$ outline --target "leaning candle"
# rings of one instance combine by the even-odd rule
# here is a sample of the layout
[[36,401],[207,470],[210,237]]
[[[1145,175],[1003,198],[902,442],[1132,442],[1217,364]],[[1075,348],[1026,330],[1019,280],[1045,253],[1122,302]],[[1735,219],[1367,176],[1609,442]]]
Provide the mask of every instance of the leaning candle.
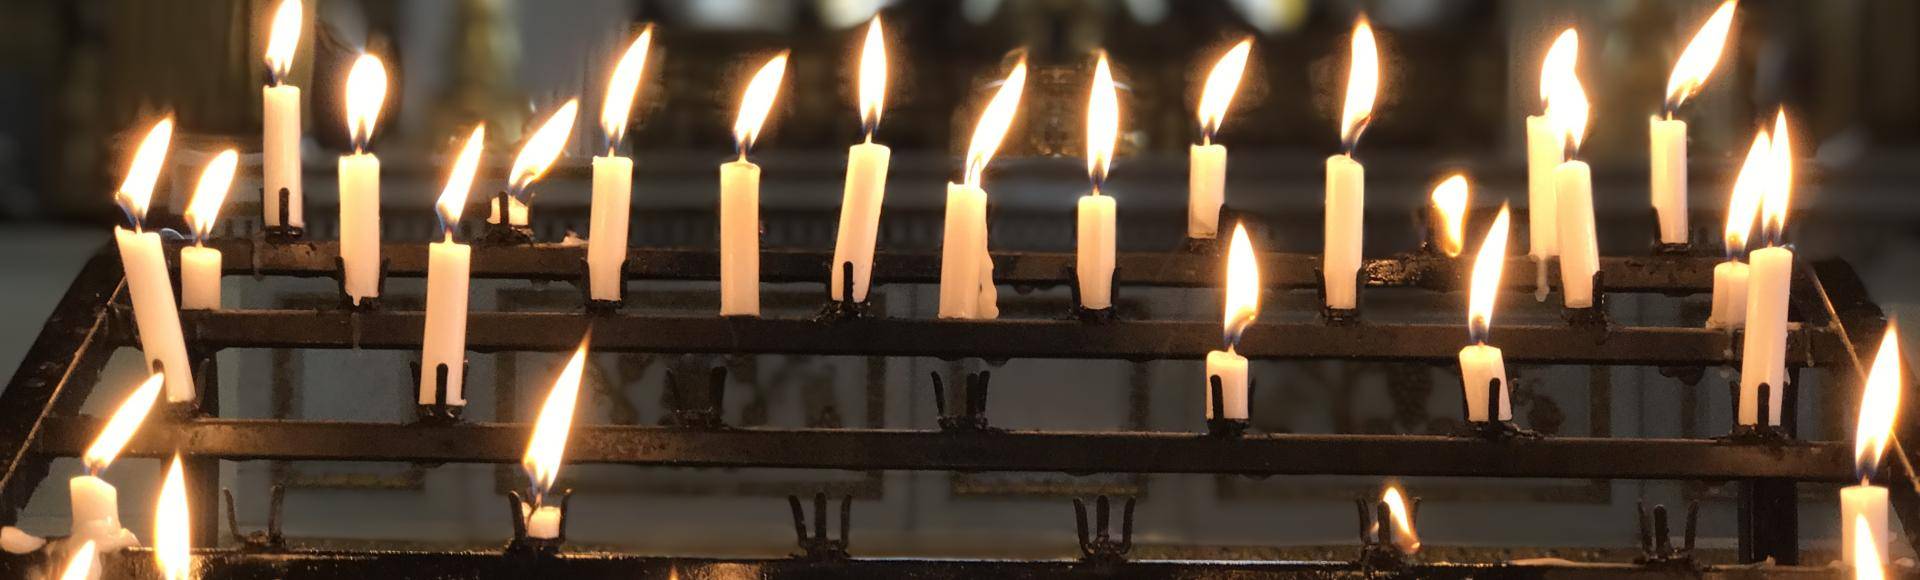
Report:
[[[1243,421],[1249,419],[1249,402],[1248,359],[1234,351],[1246,328],[1258,317],[1261,290],[1258,261],[1243,224],[1237,224],[1229,244],[1224,304],[1223,335],[1224,350],[1210,352],[1206,359],[1207,384],[1205,413],[1208,419],[1220,418]],[[1220,401],[1216,404],[1211,384],[1217,378],[1221,386]],[[1217,405],[1224,416],[1214,416]]]
[[[1789,290],[1794,258],[1794,251],[1782,245],[1791,192],[1791,145],[1783,111],[1777,118],[1769,147],[1770,159],[1768,166],[1765,198],[1762,203],[1763,235],[1769,247],[1753,252],[1750,257],[1750,265],[1738,413],[1738,425],[1779,425],[1782,417],[1786,375],[1785,360]],[[1768,386],[1767,416],[1761,417],[1759,395],[1762,384]]]
[[[430,244],[427,287],[427,304],[419,382],[418,405],[465,405],[464,390],[465,346],[470,284],[471,246],[456,242],[453,236],[479,165],[485,138],[484,123],[473,130],[458,156],[447,183],[435,206],[441,225],[443,241]],[[440,385],[440,377],[444,377],[444,389]]]
[[1597,241],[1592,196],[1591,170],[1588,164],[1575,158],[1588,124],[1589,104],[1571,58],[1562,64],[1568,67],[1552,74],[1553,85],[1548,101],[1547,113],[1556,130],[1564,138],[1565,160],[1554,170],[1554,202],[1558,216],[1557,230],[1565,307],[1570,308],[1591,308],[1594,304],[1594,278],[1599,266]]
[[[527,225],[527,216],[534,194],[532,186],[544,176],[564,150],[577,117],[579,99],[569,99],[547,118],[523,144],[509,172],[507,196],[510,203],[509,222],[511,226],[523,227]],[[499,224],[499,205],[489,204],[493,211],[489,222]]]
[[[1501,349],[1487,345],[1494,304],[1498,294],[1509,232],[1509,210],[1504,204],[1483,241],[1472,270],[1467,324],[1469,336],[1473,343],[1460,351],[1459,356],[1468,421],[1477,423],[1499,421],[1510,421],[1512,417],[1510,389]],[[1498,388],[1498,409],[1490,407],[1490,388]]]
[[629,47],[613,72],[602,109],[601,126],[606,139],[605,154],[592,159],[593,193],[588,247],[589,297],[597,301],[621,301],[624,282],[622,267],[627,258],[631,204],[632,159],[617,152],[626,131],[632,103],[636,97],[650,47],[653,28],[648,25]]
[[1660,243],[1666,244],[1688,244],[1687,124],[1673,116],[1686,99],[1698,92],[1717,63],[1729,31],[1736,0],[1726,0],[1699,30],[1678,59],[1669,78],[1662,114],[1649,119],[1651,167],[1651,200],[1657,216]]
[[132,228],[116,227],[114,233],[134,311],[136,325],[148,369],[166,374],[168,401],[179,403],[194,401],[196,392],[160,234],[143,229],[144,220],[157,178],[164,164],[174,123],[170,117],[156,123],[139,145],[125,180],[115,195],[115,202],[126,215]]
[[[1891,440],[1903,389],[1897,326],[1889,323],[1864,385],[1855,435],[1855,470],[1861,484],[1844,488],[1840,492],[1842,531],[1842,556],[1847,565],[1860,565],[1854,558],[1857,543],[1864,541],[1871,544],[1877,553],[1884,554],[1885,542],[1890,539],[1888,525],[1888,489],[1872,483]],[[1865,521],[1865,536],[1848,522]],[[1885,566],[1884,559],[1871,564]]]
[[987,196],[980,182],[985,169],[1003,140],[1017,113],[1027,74],[1026,59],[1020,58],[984,110],[971,138],[961,182],[948,184],[944,223],[938,313],[939,318],[974,319],[993,319],[998,313],[986,224]]
[[1188,237],[1192,239],[1214,239],[1217,235],[1219,214],[1224,202],[1227,155],[1226,147],[1212,142],[1224,119],[1244,72],[1252,42],[1250,38],[1239,42],[1216,62],[1208,75],[1197,110],[1203,142],[1190,147],[1190,182],[1188,212]]
[[185,216],[192,232],[195,245],[181,249],[181,263],[182,309],[199,310],[214,310],[220,307],[222,258],[221,252],[217,249],[204,247],[204,242],[211,233],[235,172],[238,158],[237,151],[229,149],[218,154],[203,171]]
[[1116,257],[1116,203],[1112,197],[1101,195],[1101,188],[1107,177],[1117,140],[1119,120],[1117,96],[1106,54],[1102,50],[1096,63],[1088,112],[1088,172],[1092,191],[1079,200],[1077,207],[1076,275],[1080,294],[1080,307],[1091,310],[1104,310],[1112,307],[1112,282]]
[[[890,148],[872,142],[883,108],[887,77],[886,58],[881,23],[877,14],[869,25],[861,55],[858,88],[864,142],[850,148],[834,256],[829,265],[829,297],[836,301],[863,302],[867,300],[890,157]],[[852,297],[846,297],[846,268],[852,268]]]
[[[285,83],[299,42],[302,27],[303,9],[301,0],[282,0],[275,12],[265,56],[270,82],[263,90],[263,139],[262,154],[263,178],[262,207],[266,226],[304,227],[302,196],[302,167],[300,155],[301,127],[301,94],[299,88]],[[286,191],[284,201],[280,193]]]
[[1711,311],[1707,323],[1708,328],[1735,329],[1744,327],[1750,267],[1744,262],[1746,242],[1765,193],[1770,152],[1770,138],[1764,129],[1758,132],[1733,186],[1724,235],[1725,261],[1715,267]]
[[1363,18],[1357,25],[1351,41],[1352,58],[1341,126],[1341,139],[1345,152],[1328,158],[1326,162],[1324,252],[1322,268],[1326,308],[1349,310],[1357,308],[1357,276],[1362,260],[1364,209],[1364,167],[1352,157],[1358,139],[1370,120],[1378,83],[1378,52],[1370,26]]
[[720,219],[721,225],[721,315],[726,316],[756,316],[760,315],[759,276],[760,248],[759,197],[760,168],[747,160],[747,154],[758,136],[771,109],[785,72],[788,56],[784,51],[766,62],[753,77],[743,97],[734,128],[738,160],[721,165]]
[[367,148],[378,118],[388,85],[387,74],[380,59],[371,55],[361,55],[349,72],[345,99],[347,119],[354,153],[339,157],[338,167],[340,220],[339,227],[340,258],[343,264],[343,285],[350,300],[356,305],[379,296],[381,271],[380,161]]
[[97,541],[102,550],[111,551],[138,544],[132,533],[122,527],[118,513],[117,490],[99,477],[112,462],[139,428],[164,387],[165,377],[157,373],[150,376],[123,401],[81,457],[87,474],[70,479],[72,537]]
[[540,410],[522,462],[523,470],[530,482],[529,494],[522,506],[522,517],[526,519],[527,536],[539,539],[554,539],[559,536],[562,514],[557,506],[545,505],[546,496],[551,491],[563,462],[568,439],[583,376],[589,341],[584,338],[554,383]]

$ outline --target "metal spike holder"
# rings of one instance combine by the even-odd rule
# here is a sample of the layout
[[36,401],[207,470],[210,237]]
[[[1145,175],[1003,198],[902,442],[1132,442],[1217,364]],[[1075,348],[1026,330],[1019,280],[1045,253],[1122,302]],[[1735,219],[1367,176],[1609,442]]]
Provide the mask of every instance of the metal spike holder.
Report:
[[668,422],[677,427],[696,429],[721,429],[727,427],[724,421],[724,400],[728,371],[723,365],[709,369],[705,406],[695,407],[687,389],[693,388],[682,383],[679,376],[669,369],[667,376],[667,393],[669,406],[672,407]]
[[816,493],[813,498],[814,515],[813,532],[809,534],[805,515],[800,498],[794,494],[787,497],[797,538],[797,544],[801,551],[795,558],[819,562],[838,562],[848,560],[852,497],[848,495],[841,498],[839,514],[839,540],[829,539],[827,531],[827,498],[825,493]]
[[[1377,498],[1363,497],[1355,500],[1359,522],[1359,535],[1362,547],[1357,563],[1366,571],[1403,571],[1415,564],[1415,558],[1402,552],[1393,544],[1395,523],[1388,506]],[[1408,521],[1417,521],[1421,499],[1417,497],[1408,497]]]
[[821,321],[833,321],[874,318],[871,300],[874,285],[869,281],[869,300],[855,301],[853,298],[855,294],[854,265],[850,260],[839,264],[842,274],[842,300],[833,300],[829,296],[829,300],[816,315],[815,319]]
[[1637,504],[1640,556],[1635,559],[1635,563],[1644,566],[1689,571],[1697,570],[1699,566],[1694,557],[1699,510],[1698,501],[1688,502],[1682,545],[1676,549],[1673,544],[1670,532],[1668,509],[1663,505],[1655,505],[1650,512],[1643,500]]
[[613,300],[601,300],[593,298],[592,287],[592,267],[586,258],[581,258],[579,262],[580,271],[579,286],[584,302],[584,309],[587,314],[603,316],[616,314],[624,305],[628,296],[626,281],[630,279],[631,273],[629,267],[631,258],[621,261],[617,298]]
[[[421,405],[416,403],[416,416],[419,423],[433,425],[450,425],[460,423],[465,404],[448,404],[448,384],[450,377],[449,369],[443,364],[436,365],[435,380],[433,387],[435,403]],[[420,384],[422,361],[416,360],[409,364],[413,372],[415,390],[412,394],[417,401],[417,395],[426,387]],[[463,377],[468,377],[469,363],[463,358]]]
[[964,405],[959,414],[949,414],[947,406],[949,400],[943,380],[937,371],[931,374],[934,392],[934,401],[939,418],[938,423],[944,432],[998,432],[1003,431],[991,427],[986,414],[986,406],[991,374],[990,370],[976,373],[967,373],[961,393],[964,400]]
[[534,512],[518,491],[510,490],[506,493],[507,505],[512,524],[513,536],[504,549],[504,554],[510,557],[517,556],[551,556],[557,554],[560,547],[565,543],[570,501],[572,493],[572,489],[563,489],[556,494],[559,498],[560,520],[555,538],[536,538],[529,535],[527,518]]
[[1095,498],[1096,506],[1095,521],[1091,523],[1093,534],[1089,532],[1090,524],[1085,502],[1079,498],[1073,498],[1076,519],[1078,544],[1082,554],[1082,561],[1092,564],[1109,566],[1123,564],[1133,545],[1134,517],[1136,498],[1128,497],[1123,508],[1121,537],[1117,541],[1112,538],[1110,524],[1112,507],[1108,496],[1100,495]]
[[1316,294],[1320,299],[1322,319],[1329,325],[1340,326],[1349,326],[1361,324],[1361,307],[1367,279],[1367,270],[1364,264],[1355,274],[1355,284],[1356,294],[1355,307],[1351,309],[1338,309],[1325,306],[1327,297],[1326,286],[1326,275],[1322,266],[1315,266],[1314,271],[1319,283],[1316,288]]
[[[266,241],[274,243],[287,243],[299,241],[304,237],[304,228],[288,225],[290,221],[290,191],[287,187],[278,188],[277,194],[280,200],[279,207],[279,225],[262,226],[263,236]],[[264,200],[266,193],[262,187],[261,193]]]
[[[1501,404],[1501,378],[1489,379],[1488,394],[1488,412],[1490,421],[1467,421],[1461,436],[1478,438],[1494,441],[1500,441],[1516,439],[1538,439],[1542,437],[1538,432],[1522,428],[1509,419],[1497,419]],[[1468,411],[1466,398],[1462,397],[1462,417],[1472,416]]]
[[365,298],[356,303],[347,291],[344,258],[340,257],[334,257],[334,275],[340,295],[342,305],[348,310],[364,312],[377,311],[381,309],[381,299],[386,293],[386,287],[391,261],[383,252],[379,269],[376,296]]
[[511,225],[509,193],[505,191],[498,191],[494,198],[493,207],[498,209],[500,222],[485,221],[481,235],[474,239],[475,245],[498,246],[532,245],[534,238],[534,233],[530,225]]
[[232,541],[239,546],[241,551],[250,552],[283,552],[288,548],[282,530],[284,509],[285,487],[275,484],[271,489],[270,507],[266,529],[245,534],[241,534],[237,516],[237,506],[231,489],[221,489],[227,509],[227,526]]
[[[1797,395],[1796,379],[1790,371],[1782,398],[1783,412],[1781,425],[1771,425],[1771,418],[1774,413],[1770,406],[1773,386],[1764,382],[1757,386],[1756,398],[1758,423],[1753,425],[1735,425],[1722,440],[1741,443],[1756,443],[1785,446],[1793,442],[1793,422],[1795,414],[1790,411],[1795,407]],[[1736,416],[1740,407],[1740,384],[1737,378],[1728,383]]]
[[[1207,420],[1208,436],[1230,439],[1241,438],[1250,426],[1250,419],[1234,419],[1225,417],[1224,390],[1222,378],[1218,375],[1208,375],[1208,385],[1212,404],[1211,415]],[[1249,377],[1247,398],[1251,407],[1255,386],[1253,379]]]

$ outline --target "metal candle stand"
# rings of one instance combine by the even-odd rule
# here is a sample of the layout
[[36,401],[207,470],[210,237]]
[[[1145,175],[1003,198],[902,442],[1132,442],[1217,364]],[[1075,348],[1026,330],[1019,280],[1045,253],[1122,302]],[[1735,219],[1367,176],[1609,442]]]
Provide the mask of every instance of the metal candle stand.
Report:
[[825,493],[816,493],[813,498],[813,533],[809,535],[806,517],[799,497],[793,494],[787,497],[797,538],[797,546],[802,552],[794,556],[798,559],[816,563],[847,561],[849,557],[852,497],[842,495],[839,512],[839,540],[830,539],[828,535],[827,497]]
[[[278,225],[267,225],[262,228],[263,236],[266,241],[276,243],[287,243],[299,241],[304,237],[305,232],[304,228],[292,226],[290,217],[291,207],[290,191],[287,187],[278,188],[279,206]],[[263,187],[261,191],[264,200],[266,193]]]
[[938,423],[944,432],[998,432],[1003,431],[991,427],[986,414],[987,400],[991,375],[991,371],[981,371],[976,373],[966,373],[960,391],[964,402],[960,414],[949,414],[947,406],[949,399],[943,380],[938,372],[931,373]]
[[1637,504],[1640,556],[1634,562],[1643,566],[1689,571],[1696,571],[1699,566],[1694,557],[1699,511],[1698,501],[1688,502],[1682,543],[1679,548],[1674,547],[1670,531],[1668,509],[1663,505],[1656,505],[1649,511],[1643,500]]
[[[1790,372],[1782,397],[1781,425],[1772,425],[1771,397],[1773,386],[1765,382],[1758,384],[1756,391],[1756,423],[1751,425],[1735,424],[1723,439],[1733,442],[1777,446],[1793,443],[1795,429],[1794,416],[1791,410],[1795,408],[1797,396],[1795,381]],[[1741,383],[1736,377],[1729,383],[1734,412],[1737,417],[1741,404],[1740,398]]]
[[1103,567],[1124,564],[1133,546],[1134,517],[1136,498],[1127,498],[1123,509],[1121,535],[1117,541],[1112,537],[1111,528],[1112,505],[1108,496],[1100,495],[1095,498],[1096,503],[1091,535],[1086,503],[1081,498],[1073,498],[1073,504],[1075,511],[1077,538],[1083,562]]
[[1592,277],[1592,306],[1583,308],[1563,307],[1562,316],[1570,326],[1604,330],[1609,324],[1607,290],[1605,284],[1605,270],[1597,270]]
[[[450,378],[449,368],[443,363],[436,365],[433,389],[435,403],[427,404],[416,404],[416,418],[421,424],[438,425],[449,425],[459,423],[465,408],[465,404],[453,404],[448,401],[448,390]],[[414,380],[414,391],[410,394],[416,401],[427,386],[420,384],[420,379],[423,375],[422,362],[417,359],[410,363]],[[463,379],[470,376],[468,362],[464,357],[462,361]]]
[[[1394,543],[1397,525],[1386,502],[1376,498],[1364,497],[1355,500],[1359,520],[1359,536],[1363,545],[1356,562],[1362,570],[1370,571],[1399,572],[1411,568],[1415,562],[1414,557],[1401,551]],[[1416,522],[1421,501],[1419,497],[1408,497],[1406,506],[1409,522]]]
[[266,529],[246,534],[241,533],[237,514],[238,510],[236,502],[230,489],[222,489],[222,494],[227,510],[227,527],[232,540],[244,552],[266,553],[286,551],[287,545],[282,529],[285,487],[275,484],[271,489],[270,504]]
[[573,491],[569,489],[562,489],[557,494],[560,500],[558,506],[560,514],[556,536],[552,538],[539,538],[530,536],[528,520],[544,505],[536,506],[526,502],[518,491],[510,490],[506,492],[507,505],[512,525],[512,536],[504,550],[504,554],[509,557],[519,556],[524,557],[533,556],[550,557],[558,554],[560,547],[566,543],[567,536],[566,532],[570,501]]
[[1687,242],[1675,244],[1664,242],[1660,234],[1661,228],[1658,210],[1654,208],[1648,208],[1648,215],[1652,228],[1653,235],[1651,241],[1653,254],[1663,256],[1686,256],[1699,255],[1698,249],[1704,249],[1706,245],[1698,243],[1699,233],[1697,229],[1689,228]]

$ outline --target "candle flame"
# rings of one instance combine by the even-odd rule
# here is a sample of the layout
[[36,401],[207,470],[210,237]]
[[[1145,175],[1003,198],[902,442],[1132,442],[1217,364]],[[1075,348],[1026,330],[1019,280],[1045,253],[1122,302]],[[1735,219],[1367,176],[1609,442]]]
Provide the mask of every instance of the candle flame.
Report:
[[96,475],[108,467],[138,429],[157,399],[164,382],[164,375],[156,372],[130,394],[116,410],[95,440],[85,451],[82,458],[89,474]]
[[1500,281],[1506,259],[1506,251],[1509,235],[1510,210],[1504,203],[1488,232],[1477,254],[1471,275],[1468,316],[1469,337],[1476,343],[1484,343],[1489,334],[1494,307],[1500,288]]
[[788,60],[788,52],[782,52],[765,63],[752,78],[743,96],[736,121],[733,128],[738,151],[743,158],[757,139],[769,114],[783,79]]
[[158,121],[148,132],[138,147],[125,179],[116,194],[115,200],[135,228],[139,229],[147,212],[159,174],[164,167],[164,161],[168,151],[174,123],[172,117]]
[[1383,493],[1381,501],[1388,507],[1389,514],[1393,521],[1393,543],[1403,554],[1412,555],[1420,549],[1421,545],[1414,527],[1408,503],[1397,485],[1389,485]]
[[555,382],[539,413],[522,465],[532,483],[530,505],[538,507],[545,493],[551,490],[563,461],[586,361],[590,340],[584,339]]
[[457,157],[445,187],[436,202],[436,209],[445,237],[450,241],[454,230],[460,218],[480,163],[485,137],[485,126],[483,122],[474,128]]
[[1372,29],[1367,20],[1363,17],[1356,26],[1351,43],[1351,62],[1342,118],[1341,139],[1344,149],[1350,154],[1354,149],[1360,136],[1370,122],[1379,82],[1379,56]]
[[1668,81],[1664,110],[1669,118],[1687,99],[1699,91],[1719,60],[1728,36],[1737,0],[1726,0],[1701,27],[1677,60]]
[[1855,436],[1855,462],[1856,474],[1864,483],[1877,470],[1891,440],[1901,396],[1902,367],[1897,325],[1889,323],[1867,378],[1862,395]]
[[237,150],[227,149],[218,154],[204,169],[184,216],[196,238],[202,240],[209,236],[217,221],[218,214],[228,193],[238,162]]
[[1869,523],[1865,514],[1856,514],[1852,523],[1855,541],[1853,547],[1852,560],[1855,580],[1882,580],[1886,578],[1885,571],[1881,565],[1880,544],[1884,539],[1874,537],[1872,527]]
[[61,576],[61,580],[89,580],[93,575],[93,569],[97,555],[97,546],[94,540],[89,539],[71,556]]
[[1554,89],[1560,82],[1559,75],[1568,74],[1576,70],[1579,50],[1579,37],[1576,29],[1568,28],[1558,35],[1550,47],[1542,63],[1540,97],[1543,104],[1550,102]]
[[1770,184],[1771,140],[1765,128],[1758,131],[1733,185],[1725,233],[1725,254],[1730,259],[1737,259],[1744,251],[1757,215]]
[[971,186],[979,186],[983,172],[1001,144],[1017,113],[1027,76],[1026,60],[1023,54],[982,113],[971,139],[966,159],[963,184]]
[[181,457],[177,453],[173,458],[163,483],[157,502],[155,516],[156,526],[153,549],[158,568],[167,580],[185,580],[189,578],[191,569],[190,536],[190,517]]
[[1223,340],[1230,350],[1237,345],[1246,328],[1254,322],[1258,315],[1260,307],[1261,288],[1258,258],[1252,247],[1243,223],[1237,223],[1229,246],[1223,329]]
[[1097,195],[1108,175],[1119,132],[1119,108],[1117,94],[1106,53],[1101,51],[1096,62],[1088,110],[1087,130],[1088,140],[1088,173],[1093,186],[1093,193]]
[[569,99],[541,125],[522,147],[510,171],[509,191],[517,197],[525,193],[532,184],[542,178],[563,151],[577,117],[578,99]]
[[1769,245],[1782,243],[1791,201],[1793,170],[1793,155],[1786,115],[1782,109],[1777,114],[1770,145],[1771,169],[1770,180],[1766,188],[1766,196],[1763,202],[1762,214]]
[[1242,78],[1250,53],[1252,38],[1247,38],[1239,42],[1217,61],[1207,77],[1198,109],[1198,115],[1204,141],[1209,144],[1223,122]]
[[1543,78],[1551,81],[1547,98],[1546,115],[1553,128],[1563,136],[1569,159],[1576,153],[1588,129],[1590,104],[1572,60],[1566,60],[1566,68]]
[[1434,188],[1431,195],[1431,200],[1439,214],[1442,228],[1441,249],[1448,257],[1458,257],[1464,249],[1464,224],[1469,196],[1469,185],[1465,175],[1455,174],[1446,179]]
[[348,75],[345,103],[350,136],[356,154],[364,152],[375,129],[388,88],[388,76],[383,63],[379,58],[370,54],[363,54],[355,62]]
[[861,54],[858,83],[858,93],[862,126],[866,139],[870,142],[882,116],[888,77],[888,67],[884,35],[880,17],[876,14],[870,22]]
[[283,83],[292,66],[302,29],[303,8],[301,0],[282,0],[278,6],[273,17],[264,58],[270,74],[272,85],[277,86]]
[[653,31],[653,25],[647,25],[627,49],[614,69],[607,91],[601,114],[601,126],[606,137],[606,149],[610,156],[615,151],[626,133],[632,105],[638,92],[650,48]]

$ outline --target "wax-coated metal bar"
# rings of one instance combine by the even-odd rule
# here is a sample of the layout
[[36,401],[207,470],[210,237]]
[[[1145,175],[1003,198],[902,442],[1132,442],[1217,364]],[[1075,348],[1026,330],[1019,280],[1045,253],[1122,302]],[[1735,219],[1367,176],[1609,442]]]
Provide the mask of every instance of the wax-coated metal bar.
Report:
[[[864,470],[1025,471],[1080,473],[1215,473],[1257,475],[1459,476],[1509,478],[1604,478],[1710,480],[1753,478],[1839,482],[1851,479],[1852,444],[1840,442],[1805,442],[1779,446],[1682,439],[1552,438],[1498,442],[1463,437],[1372,435],[1251,435],[1239,440],[1175,432],[1059,432],[1025,431],[961,433],[886,429],[692,429],[646,426],[575,426],[568,448],[568,462],[693,467],[753,467]],[[522,424],[433,425],[351,422],[204,419],[181,423],[154,423],[133,439],[125,453],[138,456],[187,455],[234,460],[352,461],[514,463],[521,460],[531,426]],[[62,418],[52,421],[36,450],[54,456],[81,454],[103,423],[92,418]]]
[[[1602,259],[1608,291],[1697,293],[1711,291],[1714,259],[1682,255]],[[338,248],[335,242],[265,243],[223,239],[212,244],[223,251],[227,273],[309,277],[333,275]],[[475,277],[547,280],[578,280],[582,274],[583,246],[476,246],[471,271]],[[1178,287],[1215,287],[1222,283],[1224,256],[1183,252],[1128,252],[1117,255],[1116,280],[1123,285]],[[1419,253],[1365,261],[1366,285],[1373,287],[1418,287],[1447,290],[1461,289],[1467,262]],[[635,248],[630,252],[626,275],[636,280],[717,280],[719,259],[712,250]],[[993,252],[995,281],[1003,284],[1044,286],[1068,283],[1066,268],[1076,260],[1073,253],[1041,252]],[[832,251],[768,249],[761,253],[761,277],[764,282],[825,282]],[[940,255],[936,252],[881,252],[875,256],[874,277],[880,283],[925,284],[938,283]],[[1266,253],[1261,255],[1262,280],[1271,287],[1301,289],[1318,287],[1318,254]],[[382,256],[390,261],[388,275],[414,277],[426,275],[426,243],[392,243],[383,248]],[[1504,278],[1511,288],[1532,290],[1536,264],[1526,257],[1514,257],[1506,265]],[[1551,284],[1557,285],[1558,276],[1549,276]]]
[[[535,351],[560,352],[573,350],[591,326],[595,351],[612,352],[889,356],[1154,360],[1203,358],[1222,343],[1218,323],[1193,321],[1130,321],[1096,324],[1067,320],[1009,320],[975,321],[893,318],[827,322],[809,320],[706,316],[589,315],[561,312],[474,312],[469,318],[467,347],[476,352]],[[190,341],[207,348],[347,348],[418,350],[425,316],[413,311],[222,310],[182,313]],[[1699,328],[1629,327],[1501,326],[1493,337],[1509,363],[1648,365],[1677,366],[1726,364],[1737,350],[1729,333]],[[1328,325],[1315,322],[1262,323],[1248,328],[1237,352],[1254,359],[1338,359],[1450,363],[1467,340],[1462,326],[1441,324]],[[1837,338],[1816,332],[1791,332],[1788,361],[1793,364],[1820,363],[1836,349],[1827,344]]]

